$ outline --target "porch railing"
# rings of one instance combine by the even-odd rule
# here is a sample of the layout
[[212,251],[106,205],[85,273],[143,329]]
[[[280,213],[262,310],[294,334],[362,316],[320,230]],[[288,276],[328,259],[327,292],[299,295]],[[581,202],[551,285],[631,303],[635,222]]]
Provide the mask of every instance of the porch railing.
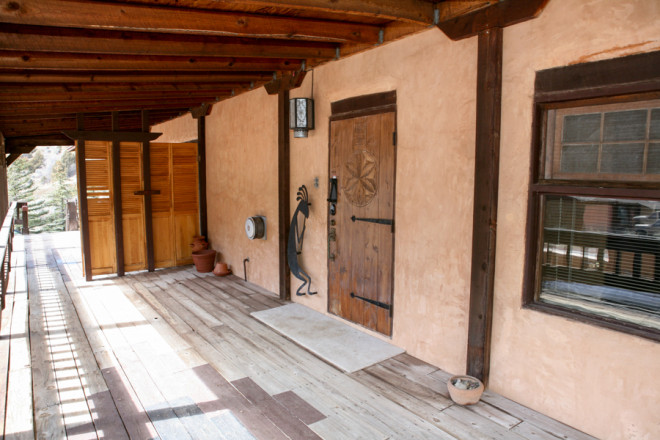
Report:
[[8,283],[8,279],[11,268],[11,254],[13,247],[14,223],[17,213],[17,203],[13,202],[10,206],[5,217],[0,230],[0,254],[2,257],[2,262],[0,270],[1,298],[1,309],[5,309],[5,299]]

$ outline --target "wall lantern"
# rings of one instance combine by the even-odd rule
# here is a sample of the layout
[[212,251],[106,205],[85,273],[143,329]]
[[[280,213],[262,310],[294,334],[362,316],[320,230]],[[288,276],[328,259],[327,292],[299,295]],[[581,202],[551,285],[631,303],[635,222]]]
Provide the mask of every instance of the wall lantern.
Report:
[[310,98],[294,98],[289,100],[290,110],[290,129],[294,130],[294,138],[308,138],[308,131],[314,129],[314,101]]

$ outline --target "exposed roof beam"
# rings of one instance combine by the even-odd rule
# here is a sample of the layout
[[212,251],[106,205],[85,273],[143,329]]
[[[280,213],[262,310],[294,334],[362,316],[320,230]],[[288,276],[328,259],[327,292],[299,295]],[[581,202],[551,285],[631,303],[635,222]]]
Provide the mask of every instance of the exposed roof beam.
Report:
[[198,106],[205,102],[215,102],[215,100],[193,99],[178,100],[168,99],[150,99],[148,100],[133,100],[111,101],[52,102],[42,103],[18,103],[11,106],[0,106],[0,116],[10,116],[12,115],[28,117],[33,114],[66,113],[74,113],[81,112],[86,113],[116,111],[147,109],[183,109],[187,111],[189,108]]
[[24,96],[40,94],[46,96],[53,94],[81,93],[85,92],[90,93],[116,92],[120,93],[143,92],[160,92],[165,93],[169,92],[202,91],[206,91],[210,92],[242,87],[251,85],[249,81],[215,82],[181,83],[138,83],[134,82],[124,83],[119,82],[115,83],[102,83],[60,84],[47,83],[43,84],[36,83],[28,84],[4,83],[0,76],[0,96],[24,95]]
[[6,166],[10,166],[11,164],[21,156],[21,154],[13,153],[11,154],[9,154],[6,158]]
[[31,136],[8,138],[5,141],[5,151],[9,154],[25,154],[30,152],[37,146],[47,146],[70,145],[75,143],[62,134],[54,134],[56,135],[44,136]]
[[31,93],[13,92],[9,89],[0,91],[0,103],[61,102],[70,101],[75,102],[83,100],[92,100],[101,102],[109,100],[113,101],[133,99],[157,99],[166,98],[175,100],[180,99],[198,99],[202,101],[214,100],[221,97],[227,97],[232,95],[232,88],[216,88],[218,89],[200,90],[166,91],[126,91],[122,92],[116,91],[94,92],[90,91],[70,92]]
[[300,41],[289,41],[265,39],[248,39],[178,34],[157,34],[141,32],[122,32],[31,26],[4,25],[0,30],[0,49],[17,51],[83,53],[141,55],[235,57],[295,58],[300,59],[314,58],[321,59],[335,58],[337,45],[333,43]]
[[82,72],[43,70],[10,71],[0,71],[0,82],[5,83],[88,83],[92,84],[105,83],[197,83],[245,81],[250,82],[267,81],[271,79],[273,72],[181,72],[174,71],[158,72],[114,72],[110,71]]
[[450,20],[458,17],[492,5],[498,3],[499,0],[451,0],[449,1],[443,1],[437,5],[439,22]]
[[[477,11],[439,22],[438,26],[447,36],[454,40],[458,40],[476,35],[485,30],[496,27],[504,27],[528,20],[537,16],[545,6],[549,0],[502,0]],[[440,8],[451,1],[439,4]]]
[[180,33],[194,33],[261,38],[312,39],[331,41],[377,42],[379,29],[377,26],[343,22],[226,12],[165,7],[152,5],[116,4],[101,2],[82,2],[67,0],[3,0],[4,5],[0,6],[0,22],[20,24],[99,29]]
[[161,71],[166,70],[211,71],[233,70],[280,71],[300,70],[302,61],[290,59],[229,58],[195,57],[109,55],[73,54],[36,52],[0,51],[0,68],[23,69],[97,70],[128,70]]
[[[323,12],[346,13],[346,14],[392,20],[402,20],[425,24],[432,24],[434,16],[434,6],[432,2],[420,0],[334,0],[330,1],[312,0],[242,0],[241,3],[250,6],[290,8]],[[215,0],[220,4],[230,4],[235,2],[224,0]]]
[[[6,115],[0,116],[0,126],[7,124],[11,124],[28,123],[32,121],[45,121],[54,119],[59,120],[69,118],[76,118],[76,112],[69,113],[41,114],[31,114],[27,117],[19,115]],[[155,121],[181,115],[183,109],[174,108],[172,109],[150,110],[149,115],[150,121]],[[141,118],[141,114],[140,110],[134,110],[130,111],[124,111],[120,112],[120,126],[123,121],[130,120],[134,118]],[[110,127],[111,121],[111,112],[104,113],[91,113],[85,118],[86,122],[88,119],[105,120]]]

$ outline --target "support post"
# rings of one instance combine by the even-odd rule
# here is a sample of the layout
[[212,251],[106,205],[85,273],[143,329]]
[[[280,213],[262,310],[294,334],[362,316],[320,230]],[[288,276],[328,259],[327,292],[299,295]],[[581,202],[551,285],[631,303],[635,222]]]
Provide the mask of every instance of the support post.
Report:
[[[83,254],[83,260],[85,276],[87,281],[92,281],[91,252],[91,248],[89,228],[86,169],[85,154],[85,139],[77,140],[76,153],[78,176],[79,198],[80,220]],[[84,131],[84,115],[80,112],[77,116],[77,130]]]
[[287,247],[289,231],[290,201],[290,150],[289,127],[289,89],[280,89],[278,93],[278,224],[279,252],[279,295],[282,300],[290,300],[290,273],[287,258]]
[[[112,141],[112,162],[113,196],[114,219],[115,239],[116,254],[117,276],[124,276],[125,272],[124,267],[124,251],[123,228],[122,194],[121,189],[121,174],[120,151],[120,142],[117,138]],[[119,124],[119,112],[113,111],[111,114],[111,123],[112,131],[117,133],[120,129]]]
[[201,115],[197,117],[193,115],[197,119],[198,135],[198,183],[199,205],[199,235],[207,237],[207,209],[206,186],[206,147],[205,124],[205,115]]
[[[152,202],[151,189],[150,158],[150,141],[143,141],[142,146],[142,161],[144,201],[145,223],[146,246],[147,258],[147,267],[148,271],[153,272],[155,268],[153,229]],[[150,130],[148,110],[141,110],[142,126],[142,132],[146,133]]]
[[475,166],[472,257],[468,336],[467,363],[467,373],[487,383],[489,370],[495,260],[499,167],[502,73],[502,54],[503,44],[501,28],[496,27],[479,32],[478,41],[477,92]]

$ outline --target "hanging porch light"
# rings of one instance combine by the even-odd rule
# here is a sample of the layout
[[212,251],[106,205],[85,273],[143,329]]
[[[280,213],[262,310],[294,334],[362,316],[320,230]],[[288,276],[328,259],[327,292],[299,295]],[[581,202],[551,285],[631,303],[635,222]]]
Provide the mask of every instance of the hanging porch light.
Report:
[[290,129],[294,130],[294,138],[308,138],[308,131],[314,129],[314,101],[310,98],[294,98],[289,100],[290,108]]

